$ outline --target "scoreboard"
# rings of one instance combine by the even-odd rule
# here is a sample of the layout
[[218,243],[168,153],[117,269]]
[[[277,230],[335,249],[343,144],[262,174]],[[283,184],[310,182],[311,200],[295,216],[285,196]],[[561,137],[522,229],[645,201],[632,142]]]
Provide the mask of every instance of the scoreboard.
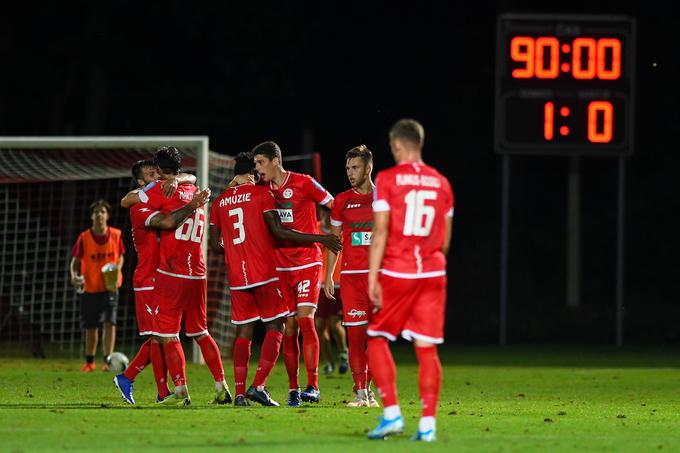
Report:
[[494,145],[497,152],[507,154],[602,155],[630,155],[633,150],[635,101],[635,23],[633,19],[620,16],[504,14],[499,16],[497,24],[495,115]]

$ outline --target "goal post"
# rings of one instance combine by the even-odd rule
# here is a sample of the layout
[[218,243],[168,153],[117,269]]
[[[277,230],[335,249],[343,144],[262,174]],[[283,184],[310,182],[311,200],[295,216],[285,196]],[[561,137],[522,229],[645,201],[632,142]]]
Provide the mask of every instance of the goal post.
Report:
[[[110,224],[122,230],[127,252],[118,322],[119,342],[129,347],[138,344],[132,290],[132,274],[135,262],[128,212],[118,206],[118,201],[131,187],[130,168],[135,161],[149,158],[159,146],[175,146],[183,153],[184,161],[183,170],[196,173],[199,187],[210,187],[214,197],[220,194],[233,175],[233,158],[228,155],[210,152],[208,136],[114,136],[96,137],[0,137],[0,233],[2,241],[0,263],[0,344],[8,345],[10,349],[22,349],[27,343],[31,353],[37,357],[44,353],[44,349],[52,348],[74,355],[83,349],[74,292],[69,283],[68,268],[70,249],[79,232],[91,226],[86,210],[89,203],[99,198],[105,199],[114,207]],[[231,351],[234,331],[229,322],[230,306],[225,267],[222,258],[207,250],[209,209],[206,209],[206,228],[202,245],[208,268],[208,299],[211,331],[224,355]]]

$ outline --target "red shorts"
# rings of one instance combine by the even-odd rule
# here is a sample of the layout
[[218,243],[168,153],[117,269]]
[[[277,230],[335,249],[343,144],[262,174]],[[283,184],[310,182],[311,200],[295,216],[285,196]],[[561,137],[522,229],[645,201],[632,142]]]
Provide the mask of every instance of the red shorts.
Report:
[[368,336],[383,336],[394,342],[399,334],[410,342],[415,339],[435,344],[443,344],[446,297],[446,276],[420,279],[403,279],[390,277],[383,274],[379,277],[382,288],[383,305],[381,310],[372,315],[367,332]]
[[284,303],[281,292],[279,288],[279,282],[275,281],[267,284],[243,290],[231,290],[231,302],[232,310],[231,315],[233,324],[245,324],[260,320],[264,322],[268,322],[280,317],[288,315],[288,311]]
[[149,289],[139,290],[134,290],[135,302],[135,307],[137,323],[138,325],[139,335],[151,335],[153,330],[152,321],[152,317],[154,305],[154,300],[155,292],[153,288]]
[[154,296],[156,305],[153,318],[153,334],[162,337],[170,337],[177,336],[180,332],[182,317],[184,317],[185,332],[187,336],[193,337],[208,333],[207,322],[207,309],[206,302],[207,288],[205,279],[187,279],[165,275],[159,272],[156,278],[156,287]]
[[335,300],[327,298],[323,289],[320,292],[318,302],[318,309],[315,315],[316,318],[329,318],[335,316],[342,317],[342,304],[340,294],[340,288],[336,287],[334,294]]
[[370,314],[372,308],[368,294],[368,273],[348,274],[342,274],[341,296],[343,308],[343,324],[346,326],[355,326],[368,324]]
[[298,306],[310,306],[316,308],[320,292],[321,266],[313,266],[308,268],[292,271],[278,271],[279,281],[285,305],[289,313],[288,316],[295,316]]

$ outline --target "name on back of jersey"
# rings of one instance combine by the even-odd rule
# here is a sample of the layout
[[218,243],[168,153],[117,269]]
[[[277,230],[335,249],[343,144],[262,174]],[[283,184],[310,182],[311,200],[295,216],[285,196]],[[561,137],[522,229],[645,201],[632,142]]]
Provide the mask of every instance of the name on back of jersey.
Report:
[[226,196],[220,200],[219,206],[222,207],[232,204],[237,204],[245,202],[251,202],[251,193],[249,192],[247,193],[237,194],[229,196]]
[[434,176],[425,175],[417,174],[396,174],[396,184],[399,186],[418,186],[440,188],[441,186],[441,182],[439,178]]

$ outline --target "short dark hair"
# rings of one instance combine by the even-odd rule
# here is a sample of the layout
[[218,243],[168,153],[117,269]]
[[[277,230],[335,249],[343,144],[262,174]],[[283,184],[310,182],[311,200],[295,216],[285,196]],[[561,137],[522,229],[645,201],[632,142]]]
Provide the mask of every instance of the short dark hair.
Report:
[[282,160],[282,155],[280,147],[276,143],[272,141],[266,141],[255,146],[252,151],[253,156],[260,154],[265,155],[269,160],[273,160],[275,158],[279,158],[280,163]]
[[182,162],[182,156],[179,150],[176,147],[170,146],[159,148],[154,155],[154,162],[161,170],[171,170],[175,174],[179,173]]
[[104,207],[107,211],[107,212],[110,218],[111,216],[112,210],[111,206],[106,200],[101,199],[94,201],[89,207],[89,211],[91,216],[98,207]]
[[155,167],[156,165],[153,160],[149,159],[139,160],[134,163],[132,167],[132,177],[136,185],[138,179],[142,179],[142,169],[145,167]]
[[365,165],[372,164],[373,160],[373,156],[371,152],[366,145],[359,145],[349,150],[346,154],[346,160],[352,159],[357,157],[362,159]]
[[419,147],[423,147],[425,135],[423,126],[418,121],[411,119],[401,119],[394,124],[390,130],[389,135],[390,140],[399,139],[405,140],[411,142]]
[[251,153],[245,152],[239,152],[235,157],[234,174],[236,175],[251,174],[255,168],[255,165]]

